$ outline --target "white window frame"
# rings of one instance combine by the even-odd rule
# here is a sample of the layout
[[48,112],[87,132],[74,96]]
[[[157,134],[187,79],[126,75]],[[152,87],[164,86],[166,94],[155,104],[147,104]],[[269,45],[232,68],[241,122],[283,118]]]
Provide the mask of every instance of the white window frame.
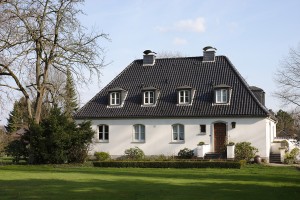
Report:
[[137,124],[133,125],[133,142],[145,142],[146,133],[146,129],[145,125],[141,124]]
[[223,103],[226,104],[224,103],[228,103],[229,99],[228,101],[229,97],[229,90],[227,89],[219,89],[215,91],[215,102],[217,103],[221,103],[219,104]]
[[191,91],[189,90],[179,90],[178,93],[178,103],[181,104],[190,104],[191,100]]
[[155,92],[153,91],[144,91],[144,105],[151,105],[155,104]]
[[98,125],[98,140],[101,142],[108,142],[109,140],[109,126],[105,124],[100,124],[102,125]]
[[121,105],[121,92],[111,92],[110,95],[110,105]]
[[172,141],[175,142],[184,142],[185,138],[185,134],[184,125],[182,124],[173,124],[172,127]]

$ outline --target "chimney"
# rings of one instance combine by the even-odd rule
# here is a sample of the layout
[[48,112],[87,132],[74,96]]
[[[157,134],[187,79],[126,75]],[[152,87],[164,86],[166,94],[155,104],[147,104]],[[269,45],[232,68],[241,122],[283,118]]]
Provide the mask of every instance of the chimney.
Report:
[[250,89],[255,96],[261,104],[265,106],[265,93],[262,89],[255,86],[250,86]]
[[214,62],[215,60],[215,53],[217,49],[213,47],[209,46],[205,47],[203,49],[203,62]]
[[142,53],[144,53],[143,58],[143,66],[153,66],[155,64],[155,60],[156,56],[154,55],[157,53],[150,51],[152,50],[146,50]]

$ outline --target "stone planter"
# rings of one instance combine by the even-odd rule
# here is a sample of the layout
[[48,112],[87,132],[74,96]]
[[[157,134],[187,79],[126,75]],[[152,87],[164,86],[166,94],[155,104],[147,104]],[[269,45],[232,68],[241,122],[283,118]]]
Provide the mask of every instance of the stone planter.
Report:
[[209,152],[210,148],[210,145],[209,144],[206,144],[198,146],[197,145],[196,152],[197,157],[202,158],[204,158],[205,154]]
[[230,145],[232,146],[227,146],[227,159],[229,159],[233,160],[235,157],[235,152],[234,154],[235,149],[235,145]]

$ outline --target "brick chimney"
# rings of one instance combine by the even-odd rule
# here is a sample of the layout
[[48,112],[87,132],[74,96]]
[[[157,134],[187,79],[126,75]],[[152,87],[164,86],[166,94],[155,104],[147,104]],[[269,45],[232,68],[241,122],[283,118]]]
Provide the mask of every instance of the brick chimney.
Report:
[[214,62],[215,60],[215,53],[217,49],[213,47],[209,46],[205,47],[203,49],[203,62]]
[[142,53],[144,53],[143,58],[143,66],[153,66],[155,64],[155,60],[156,56],[154,55],[157,53],[150,51],[152,50],[146,50]]

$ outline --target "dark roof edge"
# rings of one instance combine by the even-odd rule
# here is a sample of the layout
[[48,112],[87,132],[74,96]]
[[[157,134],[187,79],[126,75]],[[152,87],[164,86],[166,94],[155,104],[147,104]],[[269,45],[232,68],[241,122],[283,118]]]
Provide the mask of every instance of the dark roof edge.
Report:
[[91,99],[82,107],[76,112],[76,114],[74,114],[74,116],[75,120],[78,116],[77,115],[77,113],[81,112],[81,110],[82,110],[91,102],[103,91],[107,89],[105,88],[109,88],[107,87],[109,86],[118,78],[132,65],[133,65],[134,61],[135,62],[137,61],[135,60],[132,62],[124,69],[113,79],[104,87]]
[[132,119],[140,118],[145,119],[154,119],[152,118],[159,119],[170,119],[175,118],[173,119],[184,118],[188,119],[195,118],[195,119],[202,118],[266,118],[270,116],[266,115],[249,115],[251,116],[245,115],[219,115],[217,116],[176,116],[178,117],[174,116],[132,116],[108,117],[78,117],[74,119],[79,120],[89,120],[114,119],[121,119],[125,120]]
[[259,101],[250,89],[250,86],[249,85],[243,77],[238,71],[229,59],[225,56],[224,57],[229,64],[232,68],[235,73],[236,73],[238,77],[241,81],[246,87],[246,88],[250,94],[254,99],[256,102],[266,114],[267,115],[270,117],[272,117],[273,116],[266,107],[267,106],[265,106],[259,102]]

